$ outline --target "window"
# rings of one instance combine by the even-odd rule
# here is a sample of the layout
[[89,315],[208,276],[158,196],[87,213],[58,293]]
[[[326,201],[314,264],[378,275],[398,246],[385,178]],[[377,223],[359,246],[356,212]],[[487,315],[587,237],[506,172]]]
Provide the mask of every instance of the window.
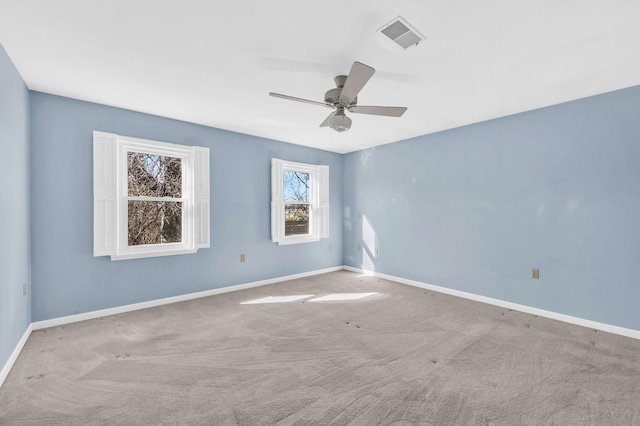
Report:
[[289,170],[283,170],[283,197],[285,213],[285,236],[296,235],[304,235],[309,234],[310,192],[311,174],[305,172]]
[[194,253],[200,248],[209,247],[209,149],[202,147],[192,147],[132,138],[94,131],[94,256],[109,256],[115,260]]
[[278,159],[272,159],[272,241],[281,244],[292,244],[316,241],[329,236],[329,167],[309,164],[292,162]]

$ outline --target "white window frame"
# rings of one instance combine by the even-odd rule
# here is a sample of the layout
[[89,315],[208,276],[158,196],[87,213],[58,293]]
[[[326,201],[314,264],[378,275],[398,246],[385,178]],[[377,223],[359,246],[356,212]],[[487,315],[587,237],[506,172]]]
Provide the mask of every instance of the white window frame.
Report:
[[[316,242],[323,238],[329,238],[329,166],[295,162],[273,158],[272,163],[272,194],[271,215],[272,241],[282,245]],[[285,236],[285,209],[284,194],[284,171],[308,173],[310,177],[309,198],[309,208],[310,219],[309,234]]]
[[[94,136],[94,256],[110,256],[112,260],[121,260],[195,253],[200,248],[209,247],[209,148],[188,146],[128,137],[95,131]],[[165,201],[182,202],[182,237],[179,243],[150,244],[135,246],[128,246],[128,201],[134,199],[158,199],[151,197],[132,197],[128,195],[128,177],[127,156],[128,152],[135,152],[181,158],[182,167],[182,197],[161,199]]]

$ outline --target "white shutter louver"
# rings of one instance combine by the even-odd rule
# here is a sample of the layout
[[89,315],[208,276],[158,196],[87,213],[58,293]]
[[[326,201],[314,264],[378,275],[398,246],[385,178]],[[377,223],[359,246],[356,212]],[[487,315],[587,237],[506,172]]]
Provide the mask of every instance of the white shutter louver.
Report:
[[117,135],[94,131],[93,136],[93,153],[94,213],[94,257],[115,254],[116,248],[116,150]]
[[319,173],[319,238],[329,238],[329,218],[330,214],[329,205],[329,166],[318,166]]
[[271,226],[272,242],[279,242],[284,236],[284,226],[285,222],[284,217],[284,211],[283,188],[284,184],[283,179],[283,171],[282,160],[276,159],[272,159],[272,192],[271,215]]
[[196,249],[210,247],[210,170],[209,149],[202,147],[194,147],[194,244]]

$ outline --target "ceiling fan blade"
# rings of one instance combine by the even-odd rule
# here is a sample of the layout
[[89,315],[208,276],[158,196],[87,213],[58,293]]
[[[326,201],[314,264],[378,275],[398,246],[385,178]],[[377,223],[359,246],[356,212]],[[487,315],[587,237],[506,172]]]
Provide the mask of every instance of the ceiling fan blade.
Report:
[[356,61],[354,62],[342,89],[339,100],[342,105],[349,105],[356,98],[358,94],[375,72],[375,69],[366,65]]
[[277,93],[271,92],[268,94],[273,97],[305,103],[317,105],[333,109],[335,107],[330,103],[314,101],[301,98],[294,97]]
[[320,125],[319,127],[325,127],[329,126],[329,122],[330,118],[336,113],[331,113]]
[[406,107],[399,107],[377,106],[355,106],[350,108],[349,107],[349,111],[355,113],[375,115],[384,116],[394,117],[398,117],[402,116],[407,109]]

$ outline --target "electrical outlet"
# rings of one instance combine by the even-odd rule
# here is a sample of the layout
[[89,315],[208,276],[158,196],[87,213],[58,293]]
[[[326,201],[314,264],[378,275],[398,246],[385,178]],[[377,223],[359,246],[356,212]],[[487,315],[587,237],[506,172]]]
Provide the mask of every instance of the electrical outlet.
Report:
[[362,218],[362,214],[358,214],[358,220],[360,220],[361,222]]
[[27,283],[23,283],[23,296],[26,296],[27,292]]
[[332,251],[333,250],[333,246],[331,245],[329,245],[329,251]]
[[246,258],[245,254],[241,254],[240,257],[240,262],[243,263],[245,262]]
[[376,246],[375,253],[376,257],[379,253],[379,250]]
[[532,269],[531,270],[531,278],[534,279],[539,279],[539,269],[534,269],[536,268]]
[[360,253],[362,250],[362,246],[360,245],[358,245],[358,248],[357,248]]

